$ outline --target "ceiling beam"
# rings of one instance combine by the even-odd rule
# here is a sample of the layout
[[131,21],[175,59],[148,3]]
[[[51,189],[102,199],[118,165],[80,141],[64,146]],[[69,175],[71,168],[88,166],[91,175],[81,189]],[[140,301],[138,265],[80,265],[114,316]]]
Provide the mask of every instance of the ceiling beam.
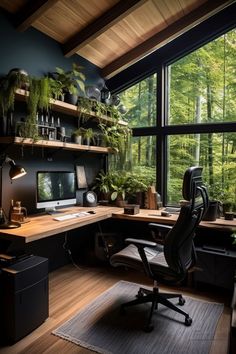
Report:
[[90,24],[74,35],[66,42],[62,46],[62,50],[65,56],[68,57],[76,53],[79,49],[83,47],[91,41],[107,30],[112,26],[114,26],[117,22],[121,20],[149,0],[121,0]]
[[14,17],[15,21],[15,26],[17,30],[22,32],[26,30],[38,19],[48,10],[58,2],[60,0],[29,0],[15,15]]
[[157,33],[139,45],[129,51],[106,66],[102,69],[101,73],[104,78],[108,79],[119,73],[121,71],[167,43],[176,38],[194,26],[213,15],[222,9],[236,1],[223,1],[217,0],[213,1],[209,0],[208,1],[191,12],[175,22],[169,25],[168,27]]

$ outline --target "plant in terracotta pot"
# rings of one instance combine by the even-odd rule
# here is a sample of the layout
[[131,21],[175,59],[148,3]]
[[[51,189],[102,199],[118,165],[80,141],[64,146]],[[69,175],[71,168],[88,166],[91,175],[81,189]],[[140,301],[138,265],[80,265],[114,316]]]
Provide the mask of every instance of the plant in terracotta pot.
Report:
[[59,67],[56,67],[55,79],[61,82],[65,96],[65,101],[72,104],[76,105],[77,103],[79,88],[78,90],[78,86],[83,93],[85,92],[85,88],[84,83],[86,78],[85,75],[80,71],[84,68],[75,63],[72,64],[72,69],[67,71]]

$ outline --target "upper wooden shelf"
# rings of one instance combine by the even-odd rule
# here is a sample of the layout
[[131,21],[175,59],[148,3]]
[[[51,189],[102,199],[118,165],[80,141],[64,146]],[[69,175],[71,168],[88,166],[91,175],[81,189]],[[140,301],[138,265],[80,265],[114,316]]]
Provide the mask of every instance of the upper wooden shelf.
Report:
[[82,145],[74,143],[70,143],[52,140],[36,140],[36,141],[30,138],[15,137],[11,137],[7,136],[9,137],[1,137],[0,139],[0,143],[3,144],[13,144],[27,146],[33,146],[49,148],[62,148],[68,150],[84,151],[89,152],[105,154],[112,152],[112,149],[108,147],[93,146],[87,145]]
[[[80,112],[82,113],[82,111],[80,108],[76,106],[62,101],[51,99],[50,102],[51,105],[53,110],[62,113],[77,117]],[[109,125],[113,124],[115,120],[112,118],[108,117],[104,115],[100,116],[96,115],[96,113],[91,111],[88,115],[92,118],[96,120],[101,120]],[[27,96],[29,95],[29,92],[21,89],[17,89],[15,95],[16,95],[16,99],[21,101],[25,101]],[[127,126],[129,124],[123,120],[119,120],[118,123],[119,124],[123,126]]]

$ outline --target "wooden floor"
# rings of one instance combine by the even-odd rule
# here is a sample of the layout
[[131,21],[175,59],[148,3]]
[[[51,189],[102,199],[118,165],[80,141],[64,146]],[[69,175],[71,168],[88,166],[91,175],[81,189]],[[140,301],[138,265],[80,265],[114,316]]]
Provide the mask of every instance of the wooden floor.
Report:
[[[73,315],[101,293],[121,279],[132,281],[148,285],[152,285],[147,279],[133,272],[132,273],[107,267],[96,267],[82,266],[78,268],[72,265],[67,265],[49,274],[49,318],[37,329],[14,345],[0,348],[0,354],[38,354],[42,353],[53,354],[57,353],[64,354],[82,353],[87,354],[92,352],[52,335],[51,331]],[[230,297],[215,291],[212,292],[201,287],[201,289],[185,288],[181,293],[194,297],[211,301],[224,302],[225,306],[224,312],[219,321],[215,337],[211,350],[211,354],[224,354],[228,353],[228,348],[230,321]],[[140,332],[144,335],[149,335],[144,332]]]

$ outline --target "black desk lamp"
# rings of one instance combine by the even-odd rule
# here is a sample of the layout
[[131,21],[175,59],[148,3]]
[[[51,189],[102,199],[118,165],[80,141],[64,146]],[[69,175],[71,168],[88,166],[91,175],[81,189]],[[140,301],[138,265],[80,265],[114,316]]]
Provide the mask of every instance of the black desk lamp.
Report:
[[[0,158],[0,177],[1,195],[1,199],[0,214],[0,218],[2,221],[5,217],[4,212],[2,206],[2,168],[4,164],[4,163],[8,163],[11,166],[9,172],[9,176],[11,180],[14,180],[23,176],[27,173],[23,167],[19,165],[16,165],[14,160],[13,160],[6,155],[2,155]],[[17,222],[13,222],[9,220],[8,222],[0,223],[0,229],[3,229],[16,228],[21,226],[21,224]]]

